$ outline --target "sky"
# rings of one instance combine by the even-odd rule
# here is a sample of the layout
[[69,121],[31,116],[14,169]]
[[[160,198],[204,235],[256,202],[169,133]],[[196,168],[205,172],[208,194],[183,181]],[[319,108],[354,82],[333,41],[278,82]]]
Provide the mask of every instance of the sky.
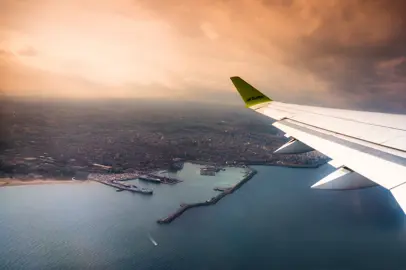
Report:
[[156,98],[207,101],[213,100],[234,102],[239,98],[229,80],[229,76],[240,76],[274,99],[289,102],[327,106],[377,109],[406,110],[406,1],[388,0],[136,0],[0,0],[0,90],[4,95],[19,96],[33,96],[82,99],[111,98]]

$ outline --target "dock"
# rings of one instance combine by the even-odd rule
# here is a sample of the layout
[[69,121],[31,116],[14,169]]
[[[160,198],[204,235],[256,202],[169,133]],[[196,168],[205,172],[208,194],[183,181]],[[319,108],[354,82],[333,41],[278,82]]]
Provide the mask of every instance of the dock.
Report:
[[222,170],[224,171],[225,169],[221,167],[217,166],[206,166],[201,168],[200,169],[200,174],[203,175],[214,176],[219,172]]
[[253,177],[257,172],[256,170],[252,169],[251,170],[239,183],[237,183],[234,187],[225,189],[223,189],[221,193],[214,197],[204,202],[195,203],[191,204],[181,204],[179,209],[175,211],[175,212],[164,218],[157,220],[158,225],[159,224],[168,224],[180,216],[186,211],[189,209],[199,207],[211,205],[215,204],[227,195],[232,193],[239,188]]
[[151,174],[147,174],[146,177],[150,179],[156,179],[160,180],[160,183],[167,184],[178,184],[176,183],[182,182],[182,180],[175,178],[168,177],[159,175]]
[[103,181],[111,181],[115,180],[122,181],[133,180],[137,178],[141,174],[138,172],[134,173],[130,173],[110,174],[106,174],[94,173],[90,173],[87,178],[88,180]]
[[157,175],[150,173],[140,171],[135,173],[110,174],[105,174],[93,173],[88,176],[88,179],[111,187],[115,188],[117,192],[127,191],[149,195],[153,195],[153,190],[148,188],[143,188],[132,184],[124,183],[124,181],[137,179],[150,182],[157,183],[170,184],[172,185],[183,181],[178,179],[164,176]]
[[126,190],[131,192],[144,194],[147,195],[151,195],[153,194],[153,190],[152,189],[142,188],[136,187],[138,186],[128,184],[120,183],[116,180],[110,181],[100,181],[94,180],[105,185],[110,186],[116,188],[116,190],[117,192]]
[[144,176],[139,176],[138,179],[141,180],[145,181],[159,184],[163,182],[159,179],[159,178],[147,176],[143,175]]

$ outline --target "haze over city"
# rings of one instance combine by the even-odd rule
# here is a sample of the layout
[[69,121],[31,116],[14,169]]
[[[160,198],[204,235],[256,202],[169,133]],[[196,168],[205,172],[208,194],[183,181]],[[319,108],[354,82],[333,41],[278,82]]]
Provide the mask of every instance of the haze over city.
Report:
[[220,1],[190,1],[118,0],[114,1],[98,0],[65,0],[55,1],[47,0],[29,1],[5,0],[0,2],[0,88],[5,95],[68,98],[128,98],[133,97],[177,99],[182,96],[184,100],[239,102],[228,80],[229,76],[240,75],[271,96],[284,101],[303,103],[314,103],[328,106],[364,108],[380,110],[403,111],[406,99],[405,90],[406,50],[405,13],[406,7],[403,1],[318,0],[312,1],[292,0],[254,1],[250,0]]

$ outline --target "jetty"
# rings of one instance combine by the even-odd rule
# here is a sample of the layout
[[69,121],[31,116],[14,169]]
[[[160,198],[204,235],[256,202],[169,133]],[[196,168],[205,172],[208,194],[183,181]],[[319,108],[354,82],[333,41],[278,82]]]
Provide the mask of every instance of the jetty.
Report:
[[122,181],[133,180],[137,178],[140,174],[141,173],[138,172],[134,173],[129,173],[111,174],[91,173],[87,176],[88,181],[89,180],[102,181],[111,181],[115,180]]
[[159,184],[163,182],[158,178],[154,177],[153,177],[142,175],[143,176],[139,176],[138,179],[141,180],[154,183],[158,183]]
[[137,187],[137,186],[129,184],[121,183],[116,180],[110,181],[101,181],[93,180],[102,184],[116,188],[116,191],[121,192],[119,191],[124,191],[124,190],[136,193],[139,193],[147,195],[152,195],[154,190],[150,189]]
[[[159,180],[161,182],[159,183],[168,184],[176,184],[180,182],[182,182],[182,180],[175,178],[168,177],[160,175],[152,174],[147,174],[146,173],[145,178],[148,178],[148,180],[151,179]],[[138,178],[142,180],[144,179]]]
[[101,174],[95,173],[89,174],[88,179],[111,187],[115,188],[117,192],[127,191],[149,195],[153,195],[153,190],[148,188],[143,188],[132,184],[124,183],[124,181],[139,179],[139,180],[151,182],[159,184],[159,183],[168,184],[175,184],[183,181],[178,179],[164,176],[156,175],[151,173],[138,171],[134,173],[110,174]]
[[157,220],[158,225],[159,224],[168,224],[180,216],[186,211],[192,208],[206,206],[215,204],[227,195],[232,193],[239,188],[253,177],[257,172],[256,170],[252,169],[245,175],[245,176],[241,181],[231,188],[225,188],[221,190],[222,192],[208,200],[204,202],[195,203],[191,204],[181,204],[179,209],[175,211],[175,212],[164,218]]

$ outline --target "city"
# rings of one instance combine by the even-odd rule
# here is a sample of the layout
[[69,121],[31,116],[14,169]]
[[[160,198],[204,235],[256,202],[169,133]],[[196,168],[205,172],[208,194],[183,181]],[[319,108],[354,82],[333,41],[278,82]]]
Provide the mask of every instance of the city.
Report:
[[234,164],[315,165],[326,162],[325,156],[315,152],[299,155],[273,155],[273,151],[288,139],[272,127],[270,121],[254,113],[232,107],[221,107],[217,105],[194,105],[180,107],[175,103],[161,104],[157,105],[146,103],[136,106],[130,103],[88,103],[79,104],[59,101],[49,102],[34,101],[28,102],[5,102],[1,112],[2,124],[1,132],[0,177],[8,177],[22,179],[67,179],[86,180],[90,173],[134,173],[138,174],[149,173],[161,169],[170,169],[173,162],[177,158],[187,161],[198,162],[207,162],[219,165]]

